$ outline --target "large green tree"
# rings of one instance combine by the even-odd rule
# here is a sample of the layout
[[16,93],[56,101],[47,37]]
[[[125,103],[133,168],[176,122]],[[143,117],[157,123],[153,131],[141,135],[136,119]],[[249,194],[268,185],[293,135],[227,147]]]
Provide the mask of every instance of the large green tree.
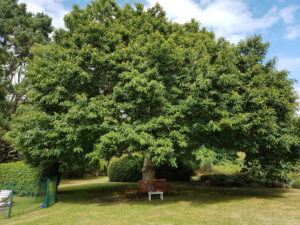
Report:
[[296,97],[286,71],[277,71],[275,60],[266,61],[265,57],[268,47],[259,36],[248,38],[235,46],[222,38],[216,39],[213,33],[208,31],[193,20],[185,24],[177,24],[167,19],[165,13],[159,5],[145,10],[141,3],[134,6],[126,5],[121,9],[113,0],[100,0],[93,2],[84,9],[75,6],[72,12],[65,17],[66,30],[59,30],[54,36],[55,42],[48,45],[36,45],[31,52],[33,56],[27,75],[27,84],[30,89],[27,104],[19,108],[12,130],[8,135],[14,146],[29,162],[36,164],[41,161],[49,161],[58,162],[62,169],[79,162],[138,152],[144,155],[143,178],[153,178],[155,165],[167,163],[175,166],[178,158],[197,159],[201,160],[211,154],[221,154],[228,152],[242,151],[246,153],[246,167],[263,173],[271,179],[284,179],[286,173],[299,156],[299,139],[293,124],[293,118],[296,108]]
[[27,64],[26,58],[30,56],[29,51],[35,42],[45,44],[50,40],[48,35],[52,32],[51,19],[47,16],[41,13],[34,14],[27,12],[25,4],[18,4],[18,0],[0,0],[0,81],[0,159],[0,163],[6,161],[15,159],[15,155],[8,143],[3,140],[2,136],[9,128],[9,123],[11,116],[15,111],[17,107],[25,98],[26,89],[22,83]]

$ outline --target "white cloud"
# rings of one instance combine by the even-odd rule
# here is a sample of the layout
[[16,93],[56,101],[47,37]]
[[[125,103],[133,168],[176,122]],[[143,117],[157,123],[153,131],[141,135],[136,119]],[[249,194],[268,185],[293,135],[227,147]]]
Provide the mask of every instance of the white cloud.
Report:
[[26,3],[28,12],[29,11],[35,13],[39,12],[43,12],[51,17],[53,26],[57,28],[62,28],[64,27],[64,23],[63,18],[66,13],[68,13],[68,11],[63,5],[62,0],[21,0],[18,2],[22,3]]
[[294,90],[297,96],[297,101],[298,105],[296,113],[297,116],[300,116],[300,88],[298,87],[294,87]]
[[[177,22],[182,23],[189,21],[190,21],[191,18],[197,18],[201,12],[201,10],[196,3],[190,0],[175,0],[177,1],[171,0],[147,0],[147,1],[152,7],[154,5],[158,2],[163,8],[167,13],[168,17]],[[202,2],[209,2],[206,0]]]
[[294,84],[294,89],[298,97],[297,103],[298,101],[299,105],[298,109],[296,113],[299,117],[300,116],[300,91],[299,80],[299,76],[296,75],[299,74],[300,74],[300,57],[280,57],[278,61],[278,69],[281,70],[288,70],[290,73],[290,77],[297,80],[297,83]]
[[296,38],[300,36],[300,26],[290,26],[286,28],[286,32],[287,32],[284,36],[285,39],[290,40],[296,39]]
[[300,94],[300,88],[298,87],[294,87],[294,89],[298,97],[298,101],[300,104],[299,100]]
[[[234,43],[236,43],[241,39],[252,33],[260,32],[272,26],[280,20],[287,24],[293,23],[295,19],[294,16],[299,7],[294,5],[291,5],[281,9],[272,8],[263,16],[258,18],[254,16],[245,2],[241,0],[169,0],[146,0],[149,6],[153,6],[157,1],[166,10],[168,17],[177,22],[182,23],[187,22],[194,18],[204,25],[215,32],[218,38],[219,37],[223,36]],[[35,13],[39,12],[43,12],[47,14],[52,18],[53,24],[56,28],[64,27],[63,17],[68,11],[63,4],[63,0],[20,0],[20,2],[26,3],[28,10]],[[297,38],[300,34],[300,27],[294,26],[290,26],[286,28],[287,32],[283,37],[290,40]]]
[[300,57],[280,57],[278,61],[278,69],[283,70],[288,70],[292,73],[295,73],[295,75],[297,71],[300,72]]
[[192,0],[146,0],[151,7],[157,2],[166,10],[168,16],[173,20],[180,23],[187,22],[192,18],[194,18],[207,27],[213,30],[218,37],[223,36],[235,43],[242,38],[252,33],[259,32],[268,28],[269,28],[282,19],[284,21],[288,23],[294,20],[294,14],[298,7],[294,6],[289,6],[279,10],[278,8],[272,7],[266,14],[261,17],[254,17],[253,13],[249,9],[248,5],[243,0],[200,0],[196,1]]
[[284,23],[289,24],[293,23],[295,19],[295,14],[299,7],[300,6],[291,5],[289,6],[288,6],[284,8],[279,11],[279,15],[280,15],[284,22]]

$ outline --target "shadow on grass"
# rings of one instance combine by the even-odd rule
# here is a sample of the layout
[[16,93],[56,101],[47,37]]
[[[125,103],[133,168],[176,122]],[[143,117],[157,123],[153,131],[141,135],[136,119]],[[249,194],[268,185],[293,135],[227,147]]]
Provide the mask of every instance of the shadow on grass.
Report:
[[[179,195],[164,195],[164,201],[157,200],[159,196],[154,196],[154,204],[168,204],[182,201],[186,201],[196,205],[213,204],[224,202],[238,201],[249,198],[260,198],[264,199],[281,198],[287,191],[286,189],[264,188],[238,188],[210,187],[194,186],[190,184],[177,184],[176,187],[180,187],[181,191]],[[137,197],[136,188],[136,183],[103,183],[101,184],[94,184],[73,186],[60,188],[58,195],[58,201],[75,204],[93,204],[98,203],[102,206],[124,203],[131,204],[149,204],[146,194],[140,198]]]
[[[285,189],[267,188],[237,188],[211,187],[195,186],[190,183],[182,183],[170,184],[181,189],[180,195],[169,195],[165,194],[163,201],[159,200],[159,195],[152,196],[153,201],[150,203],[148,200],[147,195],[144,195],[140,198],[137,197],[136,189],[137,185],[136,183],[110,183],[89,184],[85,184],[73,186],[64,186],[59,188],[58,197],[59,202],[62,203],[84,205],[92,205],[102,207],[108,207],[120,204],[125,204],[129,206],[147,205],[149,206],[153,205],[155,206],[183,202],[187,202],[195,206],[199,206],[231,202],[254,198],[266,199],[283,198],[283,194],[289,191]],[[16,204],[13,208],[12,216],[15,217],[25,215],[38,210],[46,210],[40,208],[43,199],[35,198],[25,198],[17,197],[15,200]]]
[[[43,201],[43,198],[39,197],[15,197],[13,203],[12,212],[11,216],[14,217],[25,215],[40,209],[40,207]],[[6,220],[10,218],[2,218],[0,216],[0,224],[5,224],[4,220],[5,221],[8,221]]]

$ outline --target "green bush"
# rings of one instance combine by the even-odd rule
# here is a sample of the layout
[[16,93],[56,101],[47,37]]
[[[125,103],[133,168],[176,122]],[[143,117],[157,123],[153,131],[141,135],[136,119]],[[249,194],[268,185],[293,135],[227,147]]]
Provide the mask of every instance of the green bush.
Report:
[[33,196],[37,194],[39,190],[39,187],[42,174],[42,170],[39,168],[35,168],[31,167],[23,162],[14,162],[12,163],[8,163],[0,164],[0,189],[7,189],[11,188],[12,183],[14,186],[14,191],[17,195],[22,196]]
[[142,171],[141,173],[142,167],[142,163],[143,161],[141,156],[136,156],[138,155],[131,156],[125,155],[119,158],[113,158],[110,162],[108,168],[108,176],[110,181],[115,182],[133,182],[137,181],[142,178]]
[[296,188],[300,189],[300,161],[299,161],[296,166],[295,166],[293,170],[290,174],[290,175],[291,181],[292,179],[291,186],[292,188]]
[[300,180],[296,180],[298,181],[294,181],[292,185],[293,188],[297,188],[300,189]]
[[177,167],[173,167],[170,165],[162,165],[156,168],[156,177],[159,179],[166,179],[169,181],[190,181],[191,176],[195,175],[194,174],[195,169],[194,168],[195,166],[190,162],[186,162],[184,163],[179,161],[178,163],[177,161]]
[[240,173],[242,169],[242,167],[238,164],[229,164],[225,165],[213,165],[211,171],[211,175],[212,173],[217,174],[227,174],[225,175]]
[[254,185],[265,185],[266,182],[264,178],[258,177],[253,177],[243,174],[233,174],[229,175],[221,174],[216,174],[212,175],[205,175],[201,176],[199,182],[205,185],[213,186],[232,187],[238,187]]

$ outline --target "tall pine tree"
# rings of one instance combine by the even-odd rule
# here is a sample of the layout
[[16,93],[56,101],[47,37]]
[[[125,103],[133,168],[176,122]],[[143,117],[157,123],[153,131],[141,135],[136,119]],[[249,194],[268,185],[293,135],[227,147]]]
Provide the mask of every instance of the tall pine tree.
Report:
[[52,31],[51,20],[48,16],[41,13],[34,14],[27,12],[25,4],[18,4],[17,0],[0,0],[0,62],[1,66],[0,71],[0,141],[0,163],[16,159],[16,155],[6,141],[3,140],[2,136],[9,128],[9,122],[18,105],[24,101],[26,92],[27,91],[22,82],[27,66],[27,57],[30,57],[29,50],[36,43],[45,44],[50,41],[49,35]]

